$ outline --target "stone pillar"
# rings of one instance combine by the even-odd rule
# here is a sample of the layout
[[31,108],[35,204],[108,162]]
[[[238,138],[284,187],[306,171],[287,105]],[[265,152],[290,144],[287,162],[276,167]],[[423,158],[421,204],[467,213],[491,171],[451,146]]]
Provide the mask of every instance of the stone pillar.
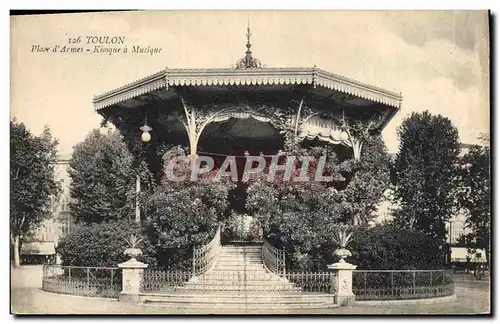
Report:
[[355,296],[352,290],[352,271],[358,267],[342,260],[338,262],[327,266],[327,268],[336,272],[337,276],[334,276],[334,281],[332,284],[332,292],[334,295],[334,299],[336,303],[340,306],[352,306],[355,300]]
[[134,257],[125,262],[117,265],[122,269],[122,290],[119,296],[119,300],[125,302],[139,302],[140,288],[144,270],[148,265],[144,263],[138,261]]

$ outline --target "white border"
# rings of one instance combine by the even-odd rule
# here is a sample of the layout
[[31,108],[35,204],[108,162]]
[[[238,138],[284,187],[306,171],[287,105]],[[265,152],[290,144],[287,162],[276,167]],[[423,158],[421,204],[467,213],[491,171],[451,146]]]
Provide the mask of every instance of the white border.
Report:
[[[274,9],[289,10],[312,9],[324,10],[343,9],[368,10],[401,9],[411,10],[420,9],[491,9],[493,14],[498,13],[499,1],[487,0],[482,1],[478,0],[474,1],[457,0],[450,2],[430,0],[408,1],[380,0],[375,2],[366,0],[330,1],[303,1],[291,0],[274,3],[268,0],[258,0],[239,2],[232,0],[221,1],[223,0],[202,1],[186,0],[166,3],[160,0],[155,1],[149,0],[135,1],[124,0],[106,4],[104,8],[109,9],[135,8],[139,6],[143,9],[166,9],[170,10],[193,9],[227,9],[266,10]],[[99,9],[103,7],[103,0],[71,1],[54,1],[20,0],[18,1],[2,2],[1,7],[8,5],[7,9],[34,9],[43,7],[45,9],[58,9],[62,7],[66,10],[77,9]],[[2,160],[3,172],[1,172],[2,194],[3,220],[6,226],[2,226],[5,249],[0,249],[2,256],[1,260],[8,260],[7,242],[8,238],[8,196],[9,192],[8,183],[8,175],[9,163],[8,159],[9,145],[9,131],[5,117],[5,128],[1,137]],[[10,73],[10,48],[4,45],[3,60],[5,74],[3,81],[3,108],[0,112],[9,116],[10,99],[9,95]],[[9,280],[2,280],[2,304],[5,308],[3,313],[9,322],[14,318],[8,315],[10,311],[9,298]],[[3,29],[2,38],[3,44],[9,44],[9,15],[2,15],[2,25]],[[184,322],[195,318],[156,318],[156,320],[173,322],[180,321]],[[9,278],[9,266],[1,267],[3,274],[3,278]],[[347,318],[335,318],[323,317],[322,320],[331,321],[342,321]],[[276,321],[280,318],[265,319],[261,318],[251,320],[268,321]],[[371,321],[376,318],[358,318],[357,321]],[[495,118],[495,122],[500,125],[498,112]],[[431,320],[439,321],[446,320],[445,318],[436,318]],[[492,91],[498,93],[498,83]],[[103,319],[91,318],[95,322],[103,321]],[[421,318],[404,318],[404,321],[412,320]],[[281,319],[288,321],[295,319],[286,317]],[[52,318],[38,320],[52,322]],[[491,79],[496,75],[496,70],[491,73]],[[237,321],[242,318],[232,318],[231,321]],[[66,317],[64,321],[75,320]],[[378,320],[388,320],[388,318],[379,318]],[[219,320],[222,318],[215,318],[211,320]],[[494,140],[498,142],[496,135]],[[114,320],[122,320],[122,317]],[[450,321],[456,320],[450,317]]]

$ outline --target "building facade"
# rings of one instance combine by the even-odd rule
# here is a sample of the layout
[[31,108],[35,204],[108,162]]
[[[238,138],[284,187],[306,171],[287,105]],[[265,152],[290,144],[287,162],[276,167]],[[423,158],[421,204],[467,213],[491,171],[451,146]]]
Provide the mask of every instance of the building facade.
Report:
[[68,171],[70,155],[59,155],[55,169],[56,177],[61,184],[62,191],[58,201],[54,205],[52,215],[48,218],[40,225],[27,242],[23,242],[21,249],[21,260],[24,264],[31,263],[39,263],[52,262],[56,261],[55,250],[60,239],[71,231],[74,226],[69,210],[69,201],[70,197],[69,190],[69,186],[70,180]]

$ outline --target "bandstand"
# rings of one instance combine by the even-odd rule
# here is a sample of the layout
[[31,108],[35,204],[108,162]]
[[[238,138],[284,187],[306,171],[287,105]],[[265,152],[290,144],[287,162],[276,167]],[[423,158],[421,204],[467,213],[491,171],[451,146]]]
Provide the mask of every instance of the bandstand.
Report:
[[[315,67],[289,68],[268,68],[252,55],[249,26],[246,35],[247,40],[245,56],[237,61],[235,65],[229,68],[201,69],[163,69],[153,74],[95,97],[93,103],[96,112],[120,129],[127,124],[127,141],[138,141],[142,137],[143,144],[137,154],[148,154],[150,169],[156,174],[161,174],[163,162],[158,152],[163,145],[176,144],[187,147],[191,156],[208,155],[214,157],[217,167],[225,156],[236,156],[238,165],[243,165],[247,155],[272,155],[282,149],[286,136],[298,142],[317,141],[335,145],[346,150],[351,158],[360,159],[363,146],[363,132],[377,133],[381,131],[401,107],[402,98],[400,94],[369,85]],[[245,186],[240,183],[234,193],[234,209],[244,213],[244,197]],[[354,130],[354,124],[363,125],[362,131]],[[240,181],[242,167],[238,167]]]

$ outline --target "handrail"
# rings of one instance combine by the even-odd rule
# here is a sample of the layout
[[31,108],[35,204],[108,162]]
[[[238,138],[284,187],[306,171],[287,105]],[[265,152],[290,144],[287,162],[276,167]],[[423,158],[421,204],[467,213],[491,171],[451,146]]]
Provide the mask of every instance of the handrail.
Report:
[[199,275],[204,273],[212,267],[217,260],[220,253],[221,243],[221,229],[219,225],[216,232],[214,238],[210,242],[203,246],[199,247],[193,247],[193,275]]
[[285,259],[285,254],[283,250],[280,250],[273,246],[266,240],[264,238],[262,249],[262,259],[265,266],[268,270],[278,275],[282,276],[286,276]]

